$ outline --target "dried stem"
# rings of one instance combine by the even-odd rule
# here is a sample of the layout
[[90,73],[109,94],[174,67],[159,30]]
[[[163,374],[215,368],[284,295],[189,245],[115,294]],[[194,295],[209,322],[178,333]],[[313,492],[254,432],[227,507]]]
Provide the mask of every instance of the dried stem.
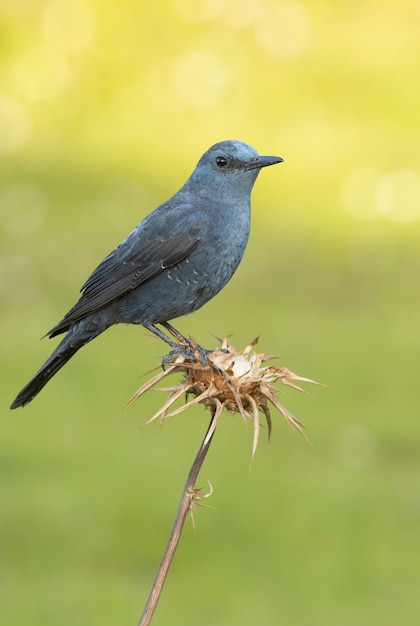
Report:
[[[244,419],[253,421],[254,429],[252,458],[255,454],[260,432],[260,412],[264,415],[270,436],[272,425],[270,411],[270,404],[274,406],[292,426],[305,436],[301,425],[279,401],[274,383],[278,381],[298,391],[304,390],[295,383],[300,382],[319,384],[311,379],[300,377],[286,368],[264,365],[272,356],[256,353],[253,349],[257,340],[248,345],[243,352],[238,352],[224,340],[221,347],[211,352],[206,350],[204,363],[198,346],[192,339],[190,347],[193,354],[172,351],[166,358],[166,369],[144,384],[134,395],[128,404],[132,403],[170,374],[182,372],[183,378],[177,385],[159,390],[170,393],[163,406],[146,423],[159,419],[161,422],[195,404],[200,403],[210,410],[212,417],[206,434],[187,478],[173,528],[143,613],[137,626],[148,626],[151,621],[180,538],[187,514],[202,496],[195,483],[211,443],[220,416],[224,408],[232,414],[240,413]],[[173,409],[174,404],[182,395],[186,395],[186,403],[179,408]],[[189,395],[193,396],[193,400],[187,401]]]
[[212,409],[212,417],[207,431],[187,478],[173,527],[162,559],[160,564],[149,596],[142,615],[137,626],[148,626],[151,621],[161,594],[170,566],[179,542],[184,524],[188,513],[194,504],[194,499],[198,497],[198,492],[195,487],[195,483],[209,448],[212,440],[219,417],[223,407],[217,401]]

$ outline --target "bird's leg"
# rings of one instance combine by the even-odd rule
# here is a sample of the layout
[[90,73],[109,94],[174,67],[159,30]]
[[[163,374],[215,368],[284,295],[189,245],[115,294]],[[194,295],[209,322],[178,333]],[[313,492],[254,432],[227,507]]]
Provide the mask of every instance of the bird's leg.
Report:
[[153,324],[149,323],[146,323],[142,325],[144,326],[144,327],[166,343],[173,349],[179,348],[179,344],[174,341],[164,333],[158,327]]
[[162,360],[162,364],[163,370],[169,364],[173,363],[173,359],[180,355],[184,356],[187,360],[191,361],[195,359],[195,350],[198,349],[201,360],[206,364],[207,360],[204,354],[204,360],[202,356],[203,349],[192,345],[190,341],[185,338],[182,334],[169,324],[165,322],[161,324],[163,326],[176,337],[179,339],[179,343],[173,340],[155,325],[150,323],[142,324],[145,328],[161,339],[172,348],[169,354],[164,356]]
[[170,334],[176,338],[181,345],[191,346],[191,343],[189,339],[188,339],[168,322],[162,322],[161,324]]
[[210,350],[204,348],[193,341],[188,339],[168,322],[162,322],[161,325],[169,331],[174,337],[178,339],[180,345],[183,349],[182,352],[186,355],[190,353],[194,355],[195,359],[197,354],[201,361],[204,366],[208,365],[207,355],[214,351]]
[[207,354],[211,352],[192,342],[181,334],[180,332],[167,322],[162,322],[160,325],[167,329],[172,335],[178,339],[178,342],[174,341],[159,329],[156,325],[149,323],[143,324],[145,328],[161,339],[172,348],[171,352],[162,358],[162,367],[165,368],[168,364],[173,362],[173,358],[179,355],[184,356],[187,360],[192,361],[199,357],[204,366],[208,365]]
[[[208,365],[207,355],[212,353],[215,349],[206,349],[201,346],[197,344],[193,343],[188,339],[168,322],[162,322],[161,325],[167,329],[172,335],[178,339],[181,346],[185,346],[184,350],[181,352],[186,355],[190,352],[194,352],[194,355],[198,354],[201,361],[204,366]],[[223,349],[221,350],[227,353],[228,350]],[[171,356],[173,353],[171,351]]]
[[163,322],[159,324],[168,330],[168,332],[178,341],[174,341],[164,333],[162,331],[159,327],[154,324],[148,323],[142,325],[151,332],[164,341],[173,348],[178,348],[176,347],[183,346],[193,350],[193,346],[194,347],[190,340],[189,340],[170,324],[167,322]]

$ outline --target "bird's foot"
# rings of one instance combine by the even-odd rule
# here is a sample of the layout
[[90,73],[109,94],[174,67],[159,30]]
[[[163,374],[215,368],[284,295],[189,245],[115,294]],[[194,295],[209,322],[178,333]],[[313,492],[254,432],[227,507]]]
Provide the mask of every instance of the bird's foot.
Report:
[[[166,355],[162,358],[161,365],[164,371],[172,365],[178,364],[187,368],[208,370],[209,369],[213,369],[220,376],[225,377],[224,369],[220,367],[212,358],[207,357],[215,352],[215,349],[207,349],[194,343],[189,340],[188,345],[184,344],[177,345]],[[217,352],[229,353],[229,350],[221,348]]]
[[173,349],[166,355],[162,359],[162,369],[165,369],[169,366],[174,364],[179,357],[183,357],[183,362],[188,364],[188,365],[196,363],[205,368],[210,367],[207,357],[207,355],[214,351],[204,349],[204,348],[189,341],[188,344],[179,344],[173,347]]
[[[220,375],[222,371],[210,358],[210,363],[207,357],[214,352],[214,349],[206,349],[199,345],[190,337],[187,338],[171,325],[167,321],[160,324],[172,335],[173,339],[164,333],[154,324],[144,324],[145,327],[167,343],[172,348],[169,353],[162,358],[162,369],[166,370],[169,366],[174,365],[178,357],[182,357],[184,364],[195,367],[208,368],[214,368]],[[221,352],[228,352],[228,350],[221,348]]]

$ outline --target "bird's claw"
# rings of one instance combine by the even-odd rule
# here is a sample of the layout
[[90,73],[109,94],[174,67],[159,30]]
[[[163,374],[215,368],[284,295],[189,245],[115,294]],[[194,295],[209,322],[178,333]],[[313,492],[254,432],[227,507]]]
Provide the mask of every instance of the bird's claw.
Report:
[[189,345],[177,345],[166,355],[162,359],[162,369],[165,370],[169,365],[173,365],[177,358],[177,357],[182,356],[186,362],[195,362],[200,361],[203,367],[209,367],[209,363],[207,358],[207,354],[211,354],[212,350],[207,350],[198,345],[193,346],[190,342]]
[[[203,368],[213,368],[221,375],[223,374],[223,370],[215,363],[213,361],[209,362],[208,356],[214,352],[214,349],[206,349],[201,346],[192,343],[188,341],[188,344],[176,344],[171,351],[162,358],[161,365],[163,370],[170,366],[175,364],[176,360],[179,356],[183,357],[185,363],[189,364],[200,363]],[[229,352],[225,349],[219,349],[223,352]]]

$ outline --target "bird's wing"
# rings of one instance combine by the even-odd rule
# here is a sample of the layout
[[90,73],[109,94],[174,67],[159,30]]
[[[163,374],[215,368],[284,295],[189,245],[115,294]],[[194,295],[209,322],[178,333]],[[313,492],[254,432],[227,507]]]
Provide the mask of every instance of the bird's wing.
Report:
[[126,240],[100,263],[83,286],[81,298],[59,323],[46,334],[52,337],[65,331],[75,322],[117,300],[127,293],[156,276],[168,268],[184,260],[200,241],[200,229],[192,227],[185,231],[166,238],[158,237],[151,239],[147,239],[135,230]]

